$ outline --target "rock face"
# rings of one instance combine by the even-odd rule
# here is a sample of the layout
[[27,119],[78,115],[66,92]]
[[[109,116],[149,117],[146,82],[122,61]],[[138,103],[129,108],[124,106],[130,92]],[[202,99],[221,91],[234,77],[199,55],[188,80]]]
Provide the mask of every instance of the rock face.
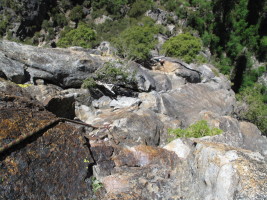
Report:
[[[173,127],[174,121],[176,121],[176,127],[182,125],[184,128],[201,119],[200,112],[204,110],[213,112],[219,115],[230,115],[233,111],[235,100],[234,94],[230,87],[230,82],[226,80],[223,76],[216,77],[211,69],[206,66],[192,67],[180,61],[167,58],[163,66],[157,66],[153,71],[145,70],[145,74],[148,74],[146,79],[149,84],[152,91],[144,90],[149,87],[143,88],[143,92],[139,92],[135,100],[131,99],[134,102],[139,102],[137,107],[141,110],[135,109],[131,112],[140,113],[153,113],[161,121],[165,124],[165,127]],[[82,107],[87,110],[77,109],[77,117],[84,121],[91,123],[97,122],[101,117],[102,121],[112,124],[115,119],[112,109],[128,107],[132,106],[129,99],[128,104],[120,100],[123,98],[117,97],[119,98],[108,103],[106,98],[101,98],[97,100],[97,107],[93,102],[91,108]],[[197,83],[191,83],[191,80],[195,79],[197,73],[199,81]],[[181,76],[181,70],[187,73],[188,77]],[[151,117],[147,123],[151,124],[154,118],[155,117]],[[138,128],[138,131],[142,132],[144,130]],[[166,137],[166,128],[164,134]]]
[[155,9],[147,11],[146,15],[150,17],[157,22],[156,23],[156,24],[167,25],[168,23],[168,17],[173,19],[176,18],[178,18],[172,13],[170,13],[166,11],[159,9]]
[[[177,139],[172,142],[163,148],[142,145],[122,148],[118,146],[105,143],[92,143],[91,148],[97,164],[94,168],[95,176],[103,183],[107,193],[100,199],[197,199],[216,199],[220,200],[239,199],[263,199],[267,198],[266,189],[267,174],[266,169],[266,163],[261,155],[257,153],[240,149],[217,143],[212,143],[194,139]],[[105,153],[101,152],[105,149]]]
[[[62,117],[70,119],[73,119],[75,116],[75,98],[78,94],[74,91],[70,94],[65,91],[69,91],[67,89],[63,92],[62,88],[59,87],[54,85],[40,85],[36,86],[32,85],[25,88],[26,92],[27,91],[32,95],[30,96],[36,99],[44,105],[47,110],[53,113],[58,117]],[[80,92],[78,93],[82,93],[81,89],[72,89]]]
[[248,150],[252,151],[259,152],[264,156],[266,157],[267,153],[267,139],[266,137],[261,135],[261,133],[257,127],[253,124],[248,122],[240,122],[236,119],[233,118],[229,116],[219,116],[213,113],[209,112],[202,112],[203,119],[205,119],[215,126],[220,128],[220,129],[224,131],[224,133],[216,136],[205,138],[205,140],[222,143],[235,147],[239,147]]
[[[5,41],[0,41],[0,51],[7,56],[9,60],[16,60],[15,64],[19,63],[19,67],[20,66],[24,65],[26,70],[30,77],[33,82],[36,79],[42,79],[48,82],[53,83],[59,85],[63,87],[79,87],[82,83],[82,81],[88,77],[92,73],[104,63],[95,57],[93,58],[90,54],[86,53],[86,50],[80,49],[76,50],[53,49],[40,48],[31,46],[17,44],[17,43]],[[8,77],[9,77],[9,74],[4,74]]]
[[[29,81],[36,84],[36,80],[42,79],[46,83],[50,83],[65,88],[79,88],[84,80],[89,77],[107,62],[115,62],[115,57],[100,57],[98,51],[88,50],[78,47],[74,47],[67,49],[59,49],[61,48],[54,49],[35,47],[27,45],[22,45],[14,42],[4,41],[0,41],[0,76],[18,83]],[[135,63],[130,63],[129,70],[136,75],[137,87],[132,89],[144,91],[149,91],[155,87],[154,81],[142,66]],[[128,93],[122,90],[121,93]],[[118,63],[115,65],[123,65]]]
[[[54,2],[50,0],[30,0],[32,1],[24,0],[12,0],[11,2],[10,0],[11,7],[14,7],[14,10],[12,14],[11,20],[16,25],[13,31],[16,36],[17,37],[23,39],[28,36],[32,36],[33,35],[35,31],[40,30],[41,25],[43,20],[46,18],[48,10],[55,5],[55,2]],[[8,8],[4,8],[4,9],[8,10]],[[10,13],[10,8],[9,11]]]
[[[84,181],[88,175],[88,163],[84,163],[84,159],[90,160],[90,155],[88,149],[84,144],[86,142],[83,137],[84,131],[72,124],[62,123],[47,128],[44,132],[37,134],[5,152],[0,155],[1,165],[0,163],[1,173],[0,178],[1,182],[0,187],[0,199],[78,199],[91,197],[90,190],[90,184]],[[56,119],[54,115],[46,111],[42,105],[34,100],[30,100],[30,95],[17,86],[5,82],[1,82],[0,97],[0,147],[14,140],[21,135],[34,131]],[[9,93],[1,91],[8,89]]]
[[262,85],[267,86],[267,73],[265,72],[259,79],[259,83],[264,84]]
[[5,78],[7,78],[12,81],[18,83],[22,83],[25,81],[26,77],[26,75],[24,71],[24,67],[25,65],[23,64],[8,58],[1,52],[0,53],[0,77]]
[[[149,69],[133,62],[118,62],[115,57],[92,54],[94,51],[77,48],[64,49],[44,49],[3,41],[0,46],[1,76],[17,82],[30,78],[37,84],[22,88],[13,83],[0,79],[0,148],[29,132],[35,131],[46,125],[49,125],[38,134],[1,153],[0,195],[1,199],[122,199],[153,199],[228,200],[267,199],[267,140],[253,124],[239,121],[231,116],[235,105],[235,97],[228,80],[211,65],[189,65],[177,59],[163,58],[165,63],[159,63],[157,58]],[[219,128],[224,132],[219,135],[200,138],[180,138],[169,143],[168,128],[185,128],[199,120],[206,120],[210,126]],[[117,74],[111,83],[107,77],[97,81],[97,88],[90,89],[64,88],[78,86],[76,80],[82,81],[85,75],[93,77],[103,68],[105,62],[112,62],[116,69],[122,69],[133,74],[131,85]],[[57,117],[61,117],[78,119],[94,126],[94,128],[85,128],[81,124],[59,121]],[[83,71],[76,71],[83,62]]]
[[228,199],[265,199],[267,195],[265,191],[267,178],[265,169],[266,164],[263,158],[260,154],[235,148],[217,143],[212,143],[195,140],[182,140],[178,139],[164,147],[171,151],[178,151],[177,154],[179,158],[182,151],[186,152],[185,156],[180,157],[189,161],[191,169],[191,175],[187,176],[181,176],[180,178],[184,177],[186,181],[193,182],[186,194],[184,194],[185,199],[221,199],[219,200]]

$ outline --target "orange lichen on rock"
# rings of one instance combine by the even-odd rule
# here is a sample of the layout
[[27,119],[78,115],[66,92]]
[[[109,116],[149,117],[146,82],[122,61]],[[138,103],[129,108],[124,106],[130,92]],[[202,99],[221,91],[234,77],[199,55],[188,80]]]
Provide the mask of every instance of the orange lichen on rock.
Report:
[[5,111],[0,110],[0,144],[7,143],[2,140],[6,140],[9,142],[17,138],[22,135],[23,135],[36,131],[40,128],[44,126],[53,120],[53,115],[47,116],[46,116],[44,111],[44,116],[40,117],[36,116],[35,118],[34,116],[30,109],[28,110],[22,111],[10,109],[10,110],[6,109]]

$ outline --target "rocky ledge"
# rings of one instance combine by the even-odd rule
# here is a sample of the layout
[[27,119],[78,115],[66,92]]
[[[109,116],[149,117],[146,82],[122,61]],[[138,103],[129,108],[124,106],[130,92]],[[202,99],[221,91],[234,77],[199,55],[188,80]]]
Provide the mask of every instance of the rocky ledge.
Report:
[[[163,66],[156,62],[148,69],[136,63],[122,61],[112,56],[102,56],[100,51],[77,48],[63,49],[48,49],[29,46],[7,41],[0,41],[0,76],[5,79],[0,79],[0,158],[0,199],[141,199],[170,199],[174,200],[183,199],[196,200],[267,199],[267,140],[253,123],[239,121],[232,116],[235,105],[235,96],[226,77],[218,73],[211,64],[189,65],[177,59],[165,58]],[[169,143],[168,128],[185,128],[199,120],[206,120],[210,126],[219,128],[224,132],[219,135],[200,138],[178,138]],[[114,79],[103,77],[103,71],[106,63],[113,63],[116,69],[122,69],[131,75],[131,82],[119,74]],[[80,89],[83,80],[90,77],[96,80],[93,88]],[[31,136],[16,143],[20,138],[30,134]],[[101,75],[101,81],[97,79]]]

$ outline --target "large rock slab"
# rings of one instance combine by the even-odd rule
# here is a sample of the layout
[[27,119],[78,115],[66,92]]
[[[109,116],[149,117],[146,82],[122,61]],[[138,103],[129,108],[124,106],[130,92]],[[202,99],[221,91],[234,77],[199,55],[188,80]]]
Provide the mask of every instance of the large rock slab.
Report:
[[111,142],[100,142],[96,140],[91,140],[91,150],[96,161],[94,168],[94,174],[103,185],[106,192],[99,196],[99,199],[180,199],[208,200],[253,199],[261,200],[266,198],[267,178],[266,163],[261,154],[233,147],[219,143],[207,142],[195,139],[177,139],[172,142],[163,148],[141,145],[129,147],[124,147],[118,146]]
[[25,71],[24,69],[25,65],[21,63],[14,60],[10,59],[7,57],[1,52],[0,53],[0,77],[5,78],[12,81],[16,83],[22,83],[25,81],[26,77]]
[[[190,163],[191,169],[180,168],[179,170],[184,171],[184,174],[190,174],[189,171],[191,171],[191,175],[188,177],[179,177],[182,179],[186,178],[187,180],[185,186],[190,184],[188,193],[184,195],[186,199],[216,199],[220,200],[237,199],[265,199],[267,196],[266,190],[267,184],[267,179],[266,163],[263,156],[261,154],[225,145],[218,143],[206,142],[193,139],[192,140],[178,139],[180,142],[174,141],[166,146],[164,147],[167,149],[176,152],[178,148],[179,150],[177,154],[181,159],[185,159]],[[184,157],[180,157],[181,150],[185,151],[186,153]]]
[[111,109],[107,109],[97,112],[94,117],[90,116],[84,116],[88,119],[87,123],[99,125],[106,125],[107,128],[102,130],[103,131],[95,130],[89,134],[99,137],[105,138],[111,138],[118,144],[122,146],[133,146],[139,144],[147,144],[153,146],[159,145],[161,136],[167,134],[163,123],[160,119],[154,112],[150,111],[146,111],[132,112],[137,108],[134,106],[115,110]]
[[[0,153],[0,196],[2,200],[15,199],[73,199],[92,198],[93,194],[90,183],[84,180],[89,177],[88,170],[89,164],[83,160],[92,160],[84,138],[85,133],[83,129],[69,123],[50,123],[58,120],[53,114],[45,110],[43,106],[35,100],[31,99],[29,94],[19,87],[11,83],[1,81],[0,94],[0,148],[15,140],[22,135],[35,131],[35,135],[6,150]],[[41,131],[37,132],[41,127],[46,127]],[[6,88],[9,92],[3,92]]]
[[63,49],[58,48],[56,49],[43,48],[20,44],[13,42],[2,40],[0,43],[0,51],[4,54],[10,59],[14,60],[26,66],[26,70],[30,75],[32,81],[39,78],[43,79],[48,82],[51,82],[57,85],[64,87],[80,87],[82,81],[88,77],[92,73],[101,66],[102,66],[104,62],[96,56],[93,56],[85,50],[81,48]]
[[167,115],[181,120],[184,126],[187,126],[195,122],[200,119],[199,113],[204,110],[207,111],[211,111],[220,115],[230,115],[233,111],[233,107],[235,103],[235,97],[233,92],[223,89],[215,89],[206,84],[199,83],[201,84],[187,84],[178,89],[167,92],[161,94],[163,108],[162,106],[162,112]]
[[[94,75],[96,71],[104,66],[104,64],[108,62],[118,68],[122,68],[132,74],[134,74],[135,83],[129,84],[120,80],[120,84],[116,84],[115,91],[116,95],[126,95],[130,96],[139,91],[149,91],[155,88],[155,80],[144,67],[134,62],[118,62],[116,57],[110,55],[108,56],[101,56],[95,49],[84,49],[80,47],[71,47],[67,49],[57,48],[46,48],[30,46],[4,40],[0,40],[0,75],[17,83],[29,81],[36,83],[39,78],[43,80],[45,84],[50,83],[57,85],[64,88],[75,88],[80,87],[85,79]],[[104,81],[103,84],[107,84]]]

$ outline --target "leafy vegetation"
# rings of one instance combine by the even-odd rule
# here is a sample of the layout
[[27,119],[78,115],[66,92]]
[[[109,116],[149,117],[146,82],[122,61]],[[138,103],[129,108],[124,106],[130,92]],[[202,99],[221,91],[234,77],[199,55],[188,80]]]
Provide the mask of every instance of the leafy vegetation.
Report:
[[191,62],[195,59],[201,49],[201,41],[197,38],[188,33],[184,33],[186,34],[180,34],[177,36],[171,38],[164,43],[162,47],[165,54],[168,56],[180,58],[186,62],[190,63]]
[[[259,45],[266,35],[266,31],[263,31],[263,27],[266,22],[266,16],[262,14],[267,11],[267,6],[266,2],[258,0],[254,1],[246,0],[234,1],[222,0],[209,1],[201,0],[193,0],[190,4],[197,9],[193,12],[188,9],[189,19],[189,25],[198,31],[202,38],[203,38],[204,44],[209,46],[213,54],[217,55],[219,57],[225,53],[230,59],[232,66],[240,54],[246,49],[251,52],[256,52],[256,56],[261,60],[264,60],[262,52],[267,53],[264,46]],[[231,72],[228,70],[224,72]]]
[[53,26],[56,27],[56,26],[63,27],[67,25],[68,24],[67,19],[64,14],[60,13],[59,14],[55,14],[54,18],[53,19],[54,23]]
[[117,85],[126,84],[133,85],[131,86],[136,85],[135,74],[136,73],[131,73],[127,71],[126,66],[122,67],[120,63],[112,62],[109,62],[105,63],[104,67],[100,68],[97,72],[95,72],[94,76],[88,78],[83,81],[82,88],[84,88],[91,89],[97,86],[97,81],[100,81],[104,83]]
[[8,21],[5,19],[0,19],[1,20],[0,23],[0,36],[3,36],[5,33],[8,25]]
[[115,46],[118,50],[119,55],[127,59],[131,59],[139,62],[143,62],[148,59],[150,55],[150,51],[154,48],[156,44],[156,41],[153,35],[159,32],[159,28],[156,26],[145,25],[141,26],[139,25],[135,25],[123,31],[117,38],[113,40],[113,42]]
[[112,0],[114,1],[108,0],[99,0],[97,1],[92,1],[92,7],[94,11],[94,12],[100,9],[103,9],[108,13],[115,16],[116,17],[124,16],[125,12],[124,14],[125,7],[128,3],[128,0]]
[[74,7],[71,11],[69,16],[70,18],[70,20],[77,22],[83,18],[83,11],[82,6],[78,5]]
[[153,2],[148,0],[137,0],[132,4],[131,8],[128,13],[129,16],[132,17],[136,18],[141,16],[142,15],[148,10],[152,8],[153,4]]
[[253,87],[256,82],[257,82],[258,78],[262,76],[264,72],[267,72],[266,68],[262,66],[261,67],[254,69],[250,69],[245,72],[243,76],[242,87],[241,85],[241,90],[248,87]]
[[19,87],[24,88],[31,86],[33,85],[31,84],[17,84]]
[[91,179],[92,187],[93,192],[95,193],[100,189],[104,186],[103,185],[99,180],[98,181],[96,177],[92,177]]
[[92,47],[95,40],[96,40],[96,36],[95,31],[88,27],[87,25],[83,24],[79,24],[79,26],[75,29],[71,30],[63,35],[59,40],[57,44],[60,47],[79,46],[86,48],[90,48]]
[[133,25],[136,24],[136,20],[131,18],[122,18],[124,19],[114,20],[115,21],[108,20],[102,24],[94,25],[91,26],[96,30],[97,34],[97,39],[99,42],[104,41],[112,41],[113,38],[118,36],[121,32]]
[[97,86],[97,84],[94,78],[92,77],[90,77],[88,78],[83,81],[82,88],[89,89],[89,90]]
[[172,139],[183,137],[191,138],[192,137],[197,138],[207,136],[211,136],[221,134],[223,131],[217,128],[210,128],[206,120],[201,120],[191,125],[188,128],[184,129],[176,128],[178,129],[169,129],[168,132],[172,137]]
[[241,112],[239,117],[244,120],[247,120],[257,125],[264,135],[267,135],[267,88],[261,85],[257,84],[253,85],[255,86],[246,87],[241,91],[239,95],[237,95],[237,99],[242,102],[246,103],[248,107],[242,111]]

